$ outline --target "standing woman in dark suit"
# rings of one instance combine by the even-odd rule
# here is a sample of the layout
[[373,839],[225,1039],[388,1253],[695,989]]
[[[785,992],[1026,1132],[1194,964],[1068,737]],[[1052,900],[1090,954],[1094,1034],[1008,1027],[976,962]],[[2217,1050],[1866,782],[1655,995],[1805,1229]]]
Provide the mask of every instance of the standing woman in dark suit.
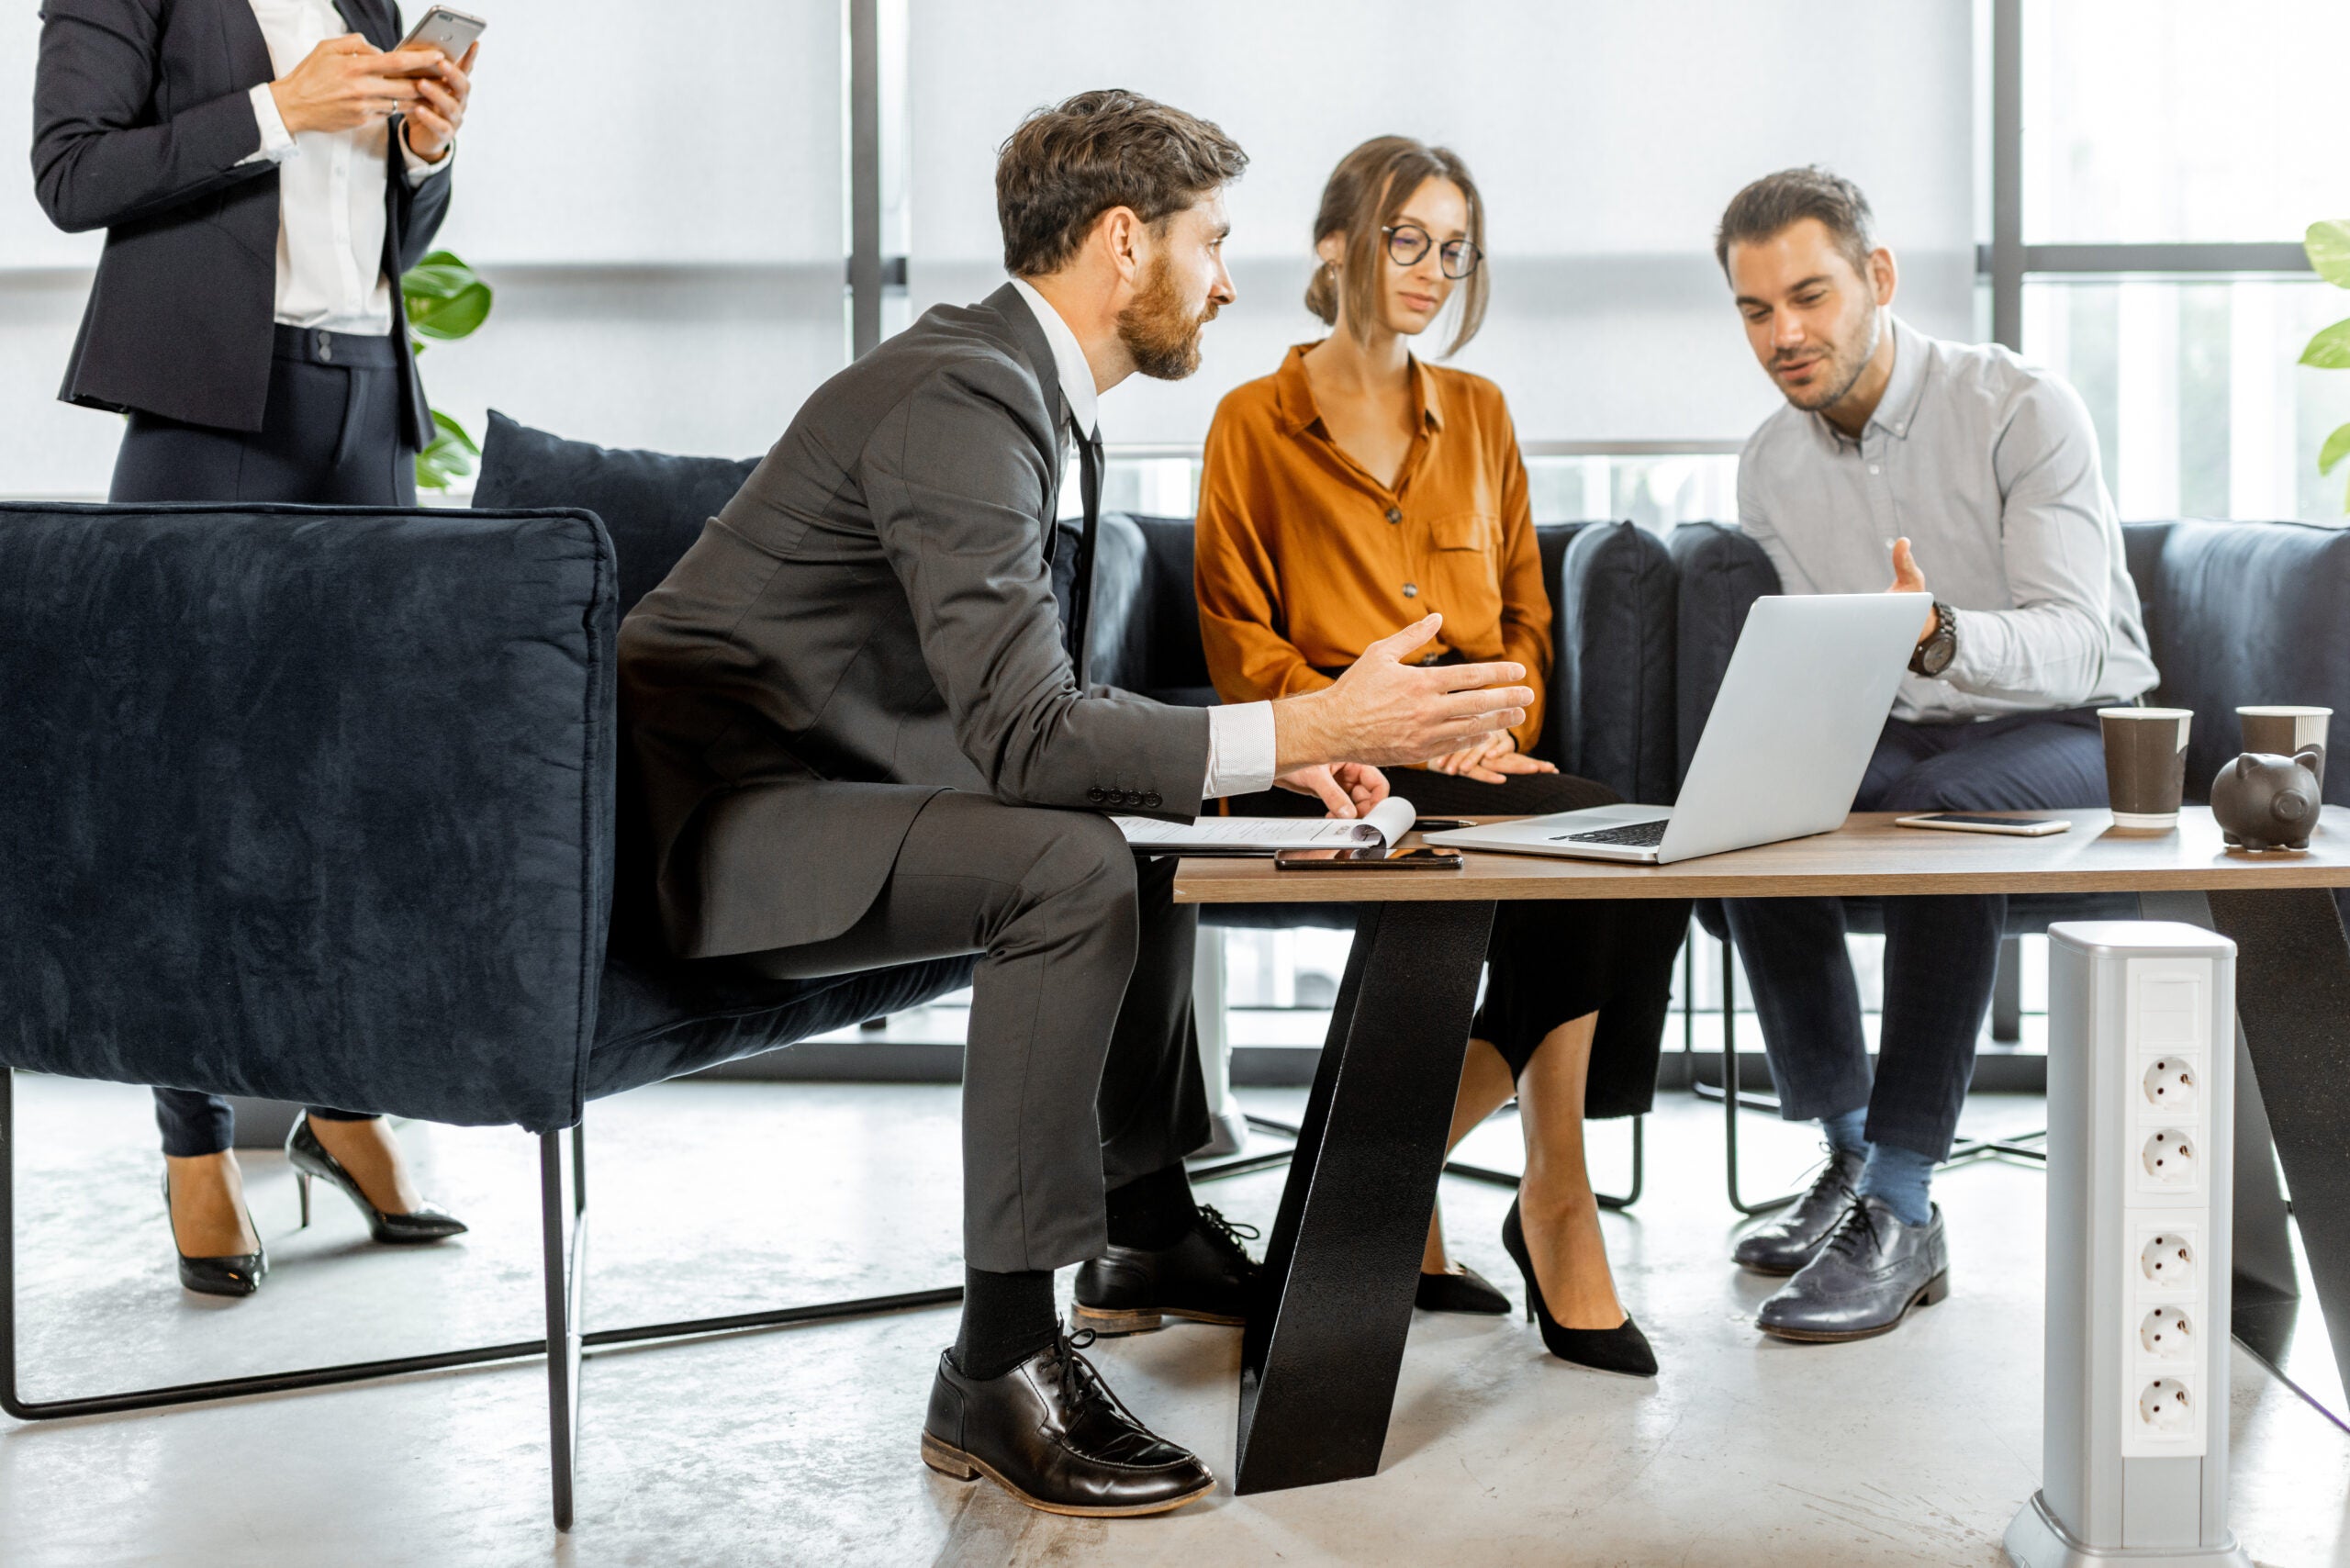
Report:
[[[107,240],[61,397],[129,416],[110,488],[114,501],[232,501],[412,506],[414,458],[432,429],[408,342],[397,278],[424,254],[447,208],[453,139],[465,109],[474,50],[457,63],[433,50],[395,51],[401,23],[391,0],[45,0],[35,99],[34,172],[39,200],[61,230],[106,229]],[[267,1261],[242,1200],[228,1103],[215,1095],[159,1087],[154,1094],[167,1162],[165,1194],[184,1286],[236,1297],[257,1290]],[[304,1182],[324,1178],[352,1197],[380,1242],[437,1241],[466,1227],[419,1196],[381,1117],[312,1106],[288,1136],[288,1156]]]

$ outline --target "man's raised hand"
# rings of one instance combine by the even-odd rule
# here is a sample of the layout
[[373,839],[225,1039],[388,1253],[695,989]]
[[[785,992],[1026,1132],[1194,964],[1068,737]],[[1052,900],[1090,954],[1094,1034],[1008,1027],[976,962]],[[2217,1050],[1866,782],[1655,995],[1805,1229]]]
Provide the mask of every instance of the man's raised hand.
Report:
[[1516,662],[1423,666],[1402,662],[1435,636],[1442,617],[1434,613],[1370,645],[1353,666],[1329,688],[1275,703],[1277,772],[1282,776],[1324,763],[1406,764],[1460,751],[1523,722],[1536,694],[1522,684],[1526,669]]

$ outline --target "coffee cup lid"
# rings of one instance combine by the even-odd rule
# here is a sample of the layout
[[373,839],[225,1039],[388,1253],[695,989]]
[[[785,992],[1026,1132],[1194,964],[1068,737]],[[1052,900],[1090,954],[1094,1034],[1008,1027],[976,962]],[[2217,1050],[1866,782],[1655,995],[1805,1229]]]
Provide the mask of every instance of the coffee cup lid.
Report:
[[2194,711],[2176,708],[2122,707],[2098,710],[2099,719],[2143,720],[2184,720],[2192,718]]
[[2234,711],[2241,717],[2307,717],[2331,716],[2334,711],[2331,707],[2287,705],[2249,705],[2237,707]]

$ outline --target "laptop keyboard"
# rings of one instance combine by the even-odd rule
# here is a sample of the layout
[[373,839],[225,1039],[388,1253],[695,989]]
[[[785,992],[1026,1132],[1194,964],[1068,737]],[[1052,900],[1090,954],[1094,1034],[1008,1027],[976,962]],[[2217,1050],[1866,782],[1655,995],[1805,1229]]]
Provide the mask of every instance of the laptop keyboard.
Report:
[[1649,847],[1661,846],[1669,819],[1655,819],[1625,826],[1587,831],[1552,836],[1551,841]]

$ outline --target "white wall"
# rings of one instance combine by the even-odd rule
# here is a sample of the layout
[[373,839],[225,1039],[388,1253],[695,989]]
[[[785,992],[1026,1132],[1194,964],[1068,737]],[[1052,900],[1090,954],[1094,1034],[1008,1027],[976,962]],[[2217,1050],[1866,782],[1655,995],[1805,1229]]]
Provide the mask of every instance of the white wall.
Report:
[[1188,383],[1123,387],[1103,408],[1109,441],[1197,442],[1222,392],[1273,367],[1284,345],[1321,335],[1299,300],[1310,271],[1310,226],[1322,185],[1338,157],[1371,135],[1398,131],[1450,146],[1468,161],[1486,196],[1494,301],[1484,331],[1457,362],[1501,382],[1526,440],[1723,440],[1745,436],[1776,398],[1750,357],[1710,252],[1721,206],[1747,180],[1785,165],[1820,162],[1861,183],[1904,264],[1902,308],[1928,331],[1973,335],[1974,15],[1969,0],[1490,0],[1473,6],[1432,7],[1408,0],[1195,0],[1179,8],[1089,0],[1032,0],[1016,7],[962,0],[909,0],[912,286],[915,306],[976,297],[1001,278],[991,177],[995,151],[1027,109],[1093,86],[1125,85],[1214,120],[1253,155],[1251,170],[1230,195],[1232,265],[1241,299],[1208,330],[1203,369]]

